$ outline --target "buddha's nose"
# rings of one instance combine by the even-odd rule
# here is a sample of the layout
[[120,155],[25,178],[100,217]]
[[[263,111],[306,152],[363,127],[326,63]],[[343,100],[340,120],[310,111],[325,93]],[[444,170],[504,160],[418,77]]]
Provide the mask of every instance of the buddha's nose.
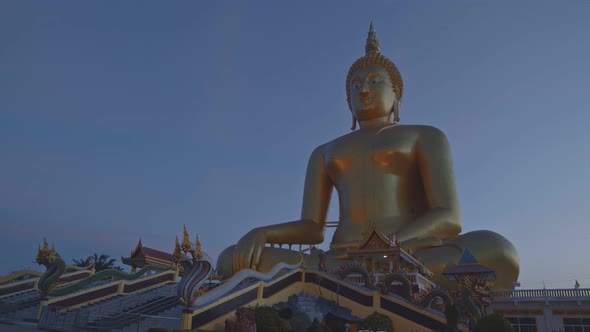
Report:
[[361,92],[361,96],[368,96],[369,92],[369,85],[367,81],[366,81],[362,84],[360,94]]

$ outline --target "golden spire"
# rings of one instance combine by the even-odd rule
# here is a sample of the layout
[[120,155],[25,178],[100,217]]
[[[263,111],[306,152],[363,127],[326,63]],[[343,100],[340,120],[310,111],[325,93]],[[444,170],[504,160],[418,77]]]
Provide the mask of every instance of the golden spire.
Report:
[[49,252],[48,259],[51,263],[55,262],[56,258],[57,255],[53,243],[51,249]]
[[377,39],[376,33],[373,24],[371,20],[370,25],[370,30],[369,30],[365,48],[366,55],[378,53],[380,52],[380,45]]
[[173,256],[174,260],[178,262],[179,261],[181,260],[181,256],[180,247],[178,236],[176,236],[174,252],[173,251]]
[[189,235],[186,229],[186,225],[184,225],[183,234],[183,238],[181,247],[184,252],[186,253],[190,251],[191,249],[191,244],[189,239]]
[[43,248],[42,250],[44,255],[48,255],[49,253],[48,244],[45,237],[44,236],[43,244]]
[[203,255],[201,251],[201,244],[199,240],[198,234],[196,234],[195,245],[194,257],[198,260],[201,260],[203,256]]

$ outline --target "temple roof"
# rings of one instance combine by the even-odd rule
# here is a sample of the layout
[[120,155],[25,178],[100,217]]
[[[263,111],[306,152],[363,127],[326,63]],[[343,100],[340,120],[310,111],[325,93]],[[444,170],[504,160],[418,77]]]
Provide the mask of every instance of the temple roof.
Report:
[[465,249],[461,255],[457,263],[458,264],[477,264],[478,262],[469,249]]
[[144,247],[140,238],[134,250],[131,253],[129,257],[122,257],[122,262],[125,264],[131,264],[132,261],[139,262],[143,262],[144,264],[151,263],[156,263],[173,262],[173,258],[172,254],[155,249],[148,247]]
[[464,250],[455,266],[449,268],[442,272],[445,277],[450,280],[456,280],[461,275],[479,275],[485,280],[495,280],[496,278],[495,271],[488,267],[480,264],[475,257],[470,251],[469,249],[464,249]]
[[144,256],[148,256],[156,258],[163,259],[161,260],[173,261],[173,255],[159,250],[147,247],[143,247],[142,250]]
[[363,233],[363,240],[358,249],[360,250],[367,249],[386,249],[396,247],[391,242],[391,240],[384,235],[378,228],[375,222],[370,223],[367,231]]

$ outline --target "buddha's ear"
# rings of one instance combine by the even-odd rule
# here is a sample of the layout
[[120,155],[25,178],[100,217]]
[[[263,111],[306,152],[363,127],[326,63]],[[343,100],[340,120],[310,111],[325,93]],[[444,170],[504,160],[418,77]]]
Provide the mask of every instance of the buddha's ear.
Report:
[[353,132],[356,128],[356,124],[357,122],[355,117],[353,113],[351,111],[352,119],[352,124],[351,129]]
[[391,119],[391,115],[393,115],[393,122],[394,124],[399,122],[400,120],[399,115],[400,101],[396,98],[395,97],[394,101],[390,115],[390,119]]

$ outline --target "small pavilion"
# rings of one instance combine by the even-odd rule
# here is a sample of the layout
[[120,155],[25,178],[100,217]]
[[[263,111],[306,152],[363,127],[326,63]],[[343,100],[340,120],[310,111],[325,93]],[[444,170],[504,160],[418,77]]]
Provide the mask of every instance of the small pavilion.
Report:
[[161,267],[171,267],[175,265],[172,254],[155,249],[143,246],[142,242],[140,238],[136,246],[132,251],[129,257],[121,257],[122,263],[131,266],[132,272],[136,271],[137,267],[142,268],[147,265],[153,265]]
[[496,279],[495,271],[490,268],[480,264],[469,249],[464,249],[456,265],[445,270],[442,274],[449,280],[453,280],[458,282],[464,277],[483,282],[490,282]]
[[424,266],[420,260],[414,257],[410,251],[404,250],[392,235],[390,239],[380,231],[374,222],[369,225],[369,228],[363,234],[363,240],[357,249],[351,249],[347,250],[345,259],[360,260],[361,264],[366,267],[370,273],[377,273],[377,262],[381,261],[385,258],[387,259],[388,267],[387,271],[381,271],[388,273],[397,272],[402,270],[402,264],[412,267],[415,271],[430,277],[434,274]]
[[[433,288],[435,285],[431,280],[433,274],[429,269],[425,267],[421,261],[412,255],[411,251],[402,248],[393,235],[389,238],[380,231],[376,223],[371,223],[368,228],[363,234],[363,239],[360,245],[356,248],[347,250],[343,259],[358,261],[364,266],[372,277],[374,284],[380,284],[386,275],[394,273],[400,273],[405,275],[412,285],[412,289],[418,292]],[[377,264],[387,262],[387,269],[378,269]]]

